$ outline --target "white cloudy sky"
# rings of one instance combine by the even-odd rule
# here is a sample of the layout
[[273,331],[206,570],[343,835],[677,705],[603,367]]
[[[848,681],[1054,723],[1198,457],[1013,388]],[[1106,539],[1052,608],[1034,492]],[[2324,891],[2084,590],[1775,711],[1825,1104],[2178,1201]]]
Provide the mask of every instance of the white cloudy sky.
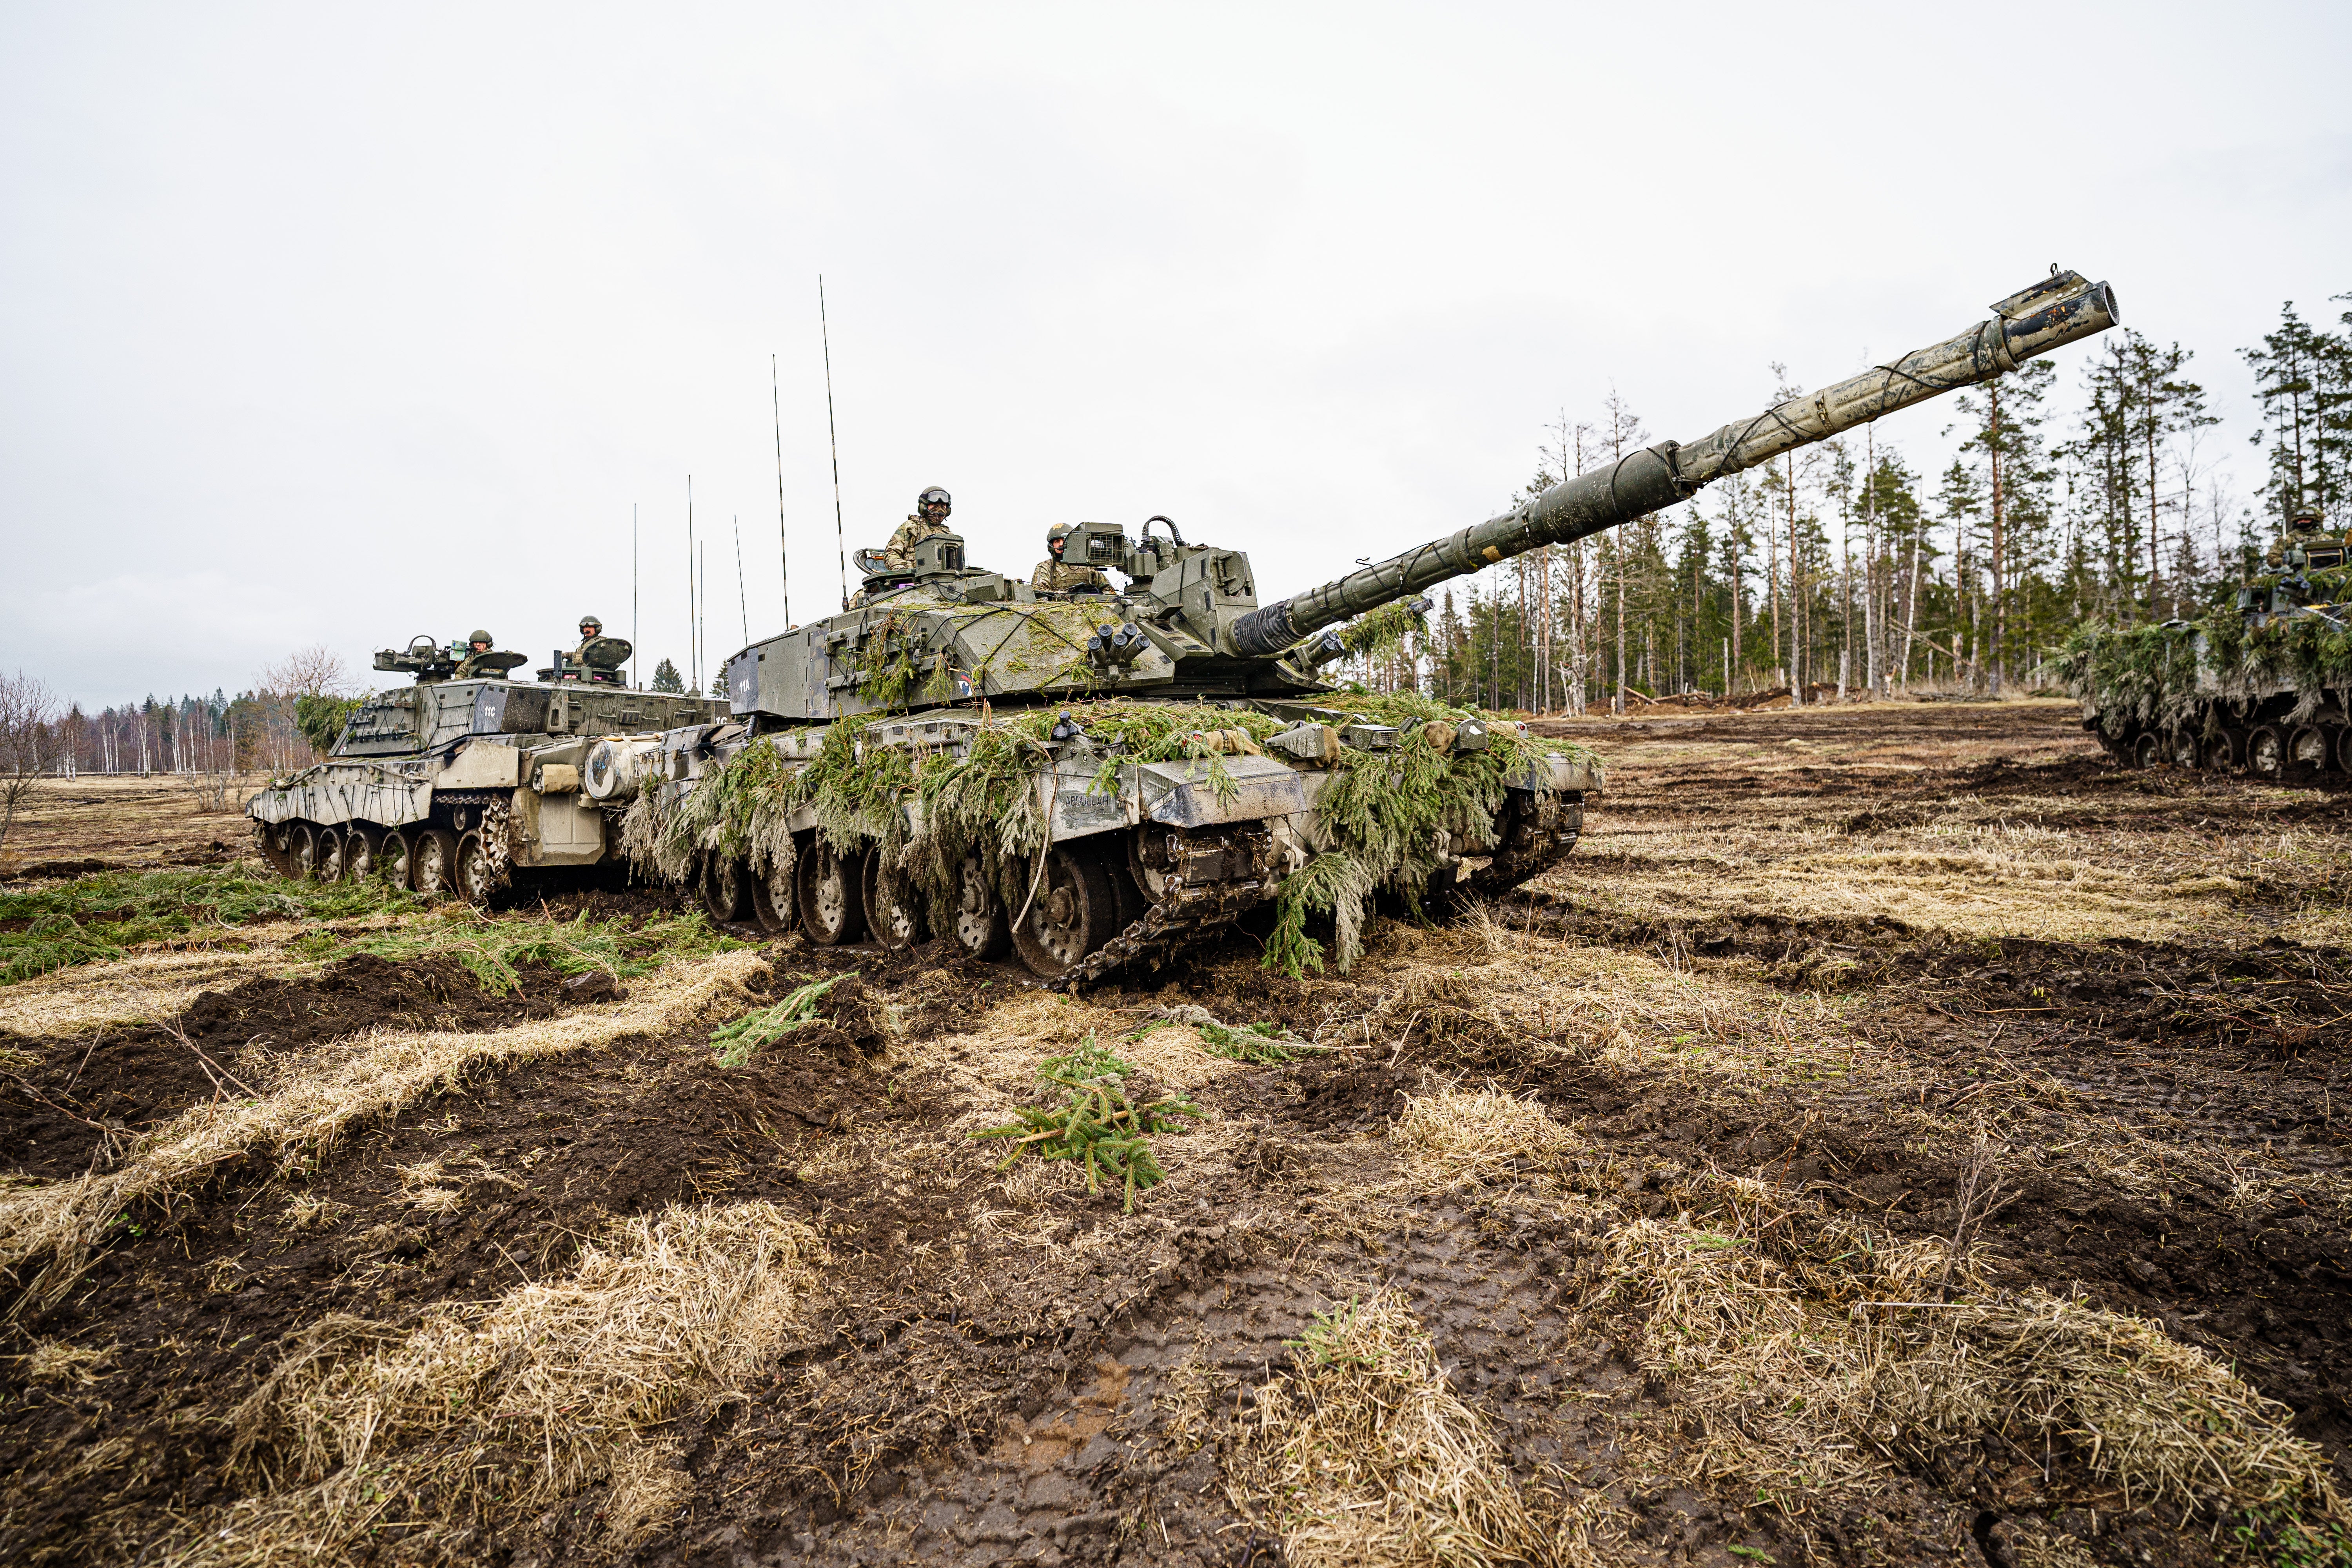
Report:
[[[711,552],[709,640],[718,654],[782,623],[769,356],[781,363],[784,510],[798,617],[837,595],[814,279],[826,275],[849,542],[877,542],[925,483],[948,485],[976,558],[1026,571],[1050,522],[1172,513],[1190,533],[1253,551],[1265,588],[1286,592],[1492,513],[1529,472],[1544,424],[1620,390],[1656,435],[1689,438],[1762,404],[1775,359],[1810,385],[1963,327],[2055,261],[2114,281],[2132,325],[2194,348],[2234,449],[2252,426],[2238,346],[2255,341],[2287,298],[2331,319],[2352,281],[2352,8],[2338,5],[1079,6],[129,5],[14,3],[0,18],[0,655],[87,703],[241,682],[289,648],[323,641],[363,668],[370,647],[483,625],[541,657],[591,607],[627,635],[632,506],[642,521],[641,646],[685,662],[686,476]],[[1891,420],[1883,436],[1930,453],[1943,418],[1932,408]],[[749,612],[739,609],[730,518],[741,520]]]

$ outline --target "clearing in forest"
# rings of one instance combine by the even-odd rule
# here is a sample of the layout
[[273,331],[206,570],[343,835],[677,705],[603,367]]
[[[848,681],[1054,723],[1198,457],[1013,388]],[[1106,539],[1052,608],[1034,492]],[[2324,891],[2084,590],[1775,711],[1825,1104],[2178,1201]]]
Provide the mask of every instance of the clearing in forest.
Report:
[[2066,703],[1884,704],[1560,725],[1610,763],[1610,791],[1564,868],[1449,924],[1377,921],[1351,973],[1285,979],[1239,934],[1139,989],[1052,996],[1018,968],[718,932],[666,896],[601,885],[481,914],[359,888],[278,884],[214,844],[221,823],[141,796],[136,834],[109,829],[109,786],[47,803],[16,855],[109,863],[0,885],[0,1558],[14,1563],[1496,1563],[1955,1560],[2001,1565],[2345,1560],[2352,1456],[2352,1196],[2335,1105],[2352,1009],[2352,865],[2345,795],[2104,764]]

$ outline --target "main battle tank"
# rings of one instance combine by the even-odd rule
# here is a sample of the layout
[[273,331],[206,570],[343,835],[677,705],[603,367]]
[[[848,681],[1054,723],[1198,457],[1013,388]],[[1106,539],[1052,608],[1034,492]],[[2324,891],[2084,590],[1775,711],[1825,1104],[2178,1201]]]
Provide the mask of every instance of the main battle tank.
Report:
[[421,893],[455,892],[479,902],[514,877],[549,868],[593,865],[614,858],[618,845],[606,827],[604,802],[582,780],[585,753],[603,738],[670,731],[722,718],[727,706],[717,700],[649,692],[622,684],[630,643],[604,637],[585,645],[578,664],[559,652],[533,682],[505,678],[528,658],[512,651],[475,658],[472,665],[499,674],[457,679],[465,654],[420,637],[404,648],[379,650],[373,668],[412,675],[413,684],[374,694],[354,709],[326,761],[271,783],[247,804],[259,852],[282,875],[327,880],[382,874]]
[[2083,702],[2084,723],[2111,755],[2127,766],[2146,768],[2164,763],[2216,772],[2240,772],[2274,783],[2309,785],[2352,773],[2352,718],[2346,706],[2352,690],[2352,532],[2329,532],[2316,504],[2297,510],[2265,554],[2265,570],[2237,589],[2234,605],[2198,619],[2122,628],[2095,623],[2077,630],[2052,663]]
[[1332,913],[1343,963],[1370,900],[1424,900],[1505,889],[1551,865],[1572,846],[1599,768],[1573,748],[1543,745],[1515,724],[1417,699],[1336,693],[1317,672],[1432,586],[1543,545],[1580,539],[1689,498],[1706,483],[1933,395],[1988,380],[2116,320],[2109,288],[2056,269],[1965,333],[1683,445],[1668,441],[1552,487],[1514,510],[1306,592],[1262,605],[1245,552],[1188,541],[1163,517],[1131,535],[1115,523],[1081,524],[1065,555],[1125,578],[1117,592],[1055,595],[966,560],[961,537],[935,535],[900,569],[871,555],[860,607],[751,645],[726,662],[730,721],[702,731],[601,746],[587,766],[635,797],[626,837],[646,865],[698,879],[712,914],[802,929],[821,945],[874,936],[901,946],[932,931],[982,956],[1014,948],[1032,970],[1063,986],[1083,983],[1274,903],[1270,961],[1320,962],[1305,917]]

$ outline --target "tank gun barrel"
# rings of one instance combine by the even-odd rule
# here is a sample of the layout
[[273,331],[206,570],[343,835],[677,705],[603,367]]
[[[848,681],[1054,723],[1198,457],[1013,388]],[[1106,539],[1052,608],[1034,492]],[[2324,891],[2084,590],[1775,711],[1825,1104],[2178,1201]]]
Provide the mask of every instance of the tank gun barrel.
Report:
[[2119,320],[2113,290],[2072,272],[2057,272],[1992,306],[1993,317],[1958,335],[1718,429],[1694,444],[1664,442],[1553,486],[1507,513],[1243,616],[1229,632],[1234,651],[1249,656],[1277,654],[1317,630],[1542,545],[1577,541],[1688,499],[1706,484],[1924,400],[1993,379],[2053,349],[2107,329]]

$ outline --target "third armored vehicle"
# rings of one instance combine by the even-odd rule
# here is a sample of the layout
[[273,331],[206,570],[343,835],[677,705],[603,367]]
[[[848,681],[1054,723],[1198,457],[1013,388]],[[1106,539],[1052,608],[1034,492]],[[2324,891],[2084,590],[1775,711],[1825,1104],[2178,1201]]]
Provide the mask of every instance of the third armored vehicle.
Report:
[[2329,533],[2317,505],[2297,510],[2265,558],[2266,570],[2237,588],[2234,605],[2195,621],[2176,620],[2128,628],[2094,623],[2078,629],[2052,663],[2083,701],[2084,724],[2117,760],[2137,768],[2164,763],[2218,772],[2241,771],[2275,783],[2311,784],[2352,773],[2352,716],[2346,708],[2352,683],[2352,532]]
[[1066,556],[1125,578],[1117,592],[1050,595],[968,560],[953,533],[925,540],[902,569],[870,556],[861,606],[748,646],[726,663],[730,721],[655,739],[603,742],[586,754],[587,777],[632,803],[627,837],[646,865],[698,879],[713,913],[798,927],[821,944],[874,935],[899,946],[930,930],[983,955],[1013,946],[1032,970],[1068,985],[1143,959],[1270,902],[1278,910],[1267,957],[1292,967],[1320,960],[1306,915],[1333,914],[1343,963],[1369,900],[1500,890],[1540,871],[1571,846],[1598,769],[1577,749],[1539,743],[1517,725],[1417,698],[1335,694],[1316,672],[1430,586],[1545,544],[1583,538],[1686,499],[1707,482],[1936,395],[1987,380],[2116,321],[2109,288],[2056,269],[1966,332],[1684,445],[1667,442],[1554,486],[1514,510],[1306,592],[1262,604],[1246,553],[1186,541],[1172,522],[1082,524]]

